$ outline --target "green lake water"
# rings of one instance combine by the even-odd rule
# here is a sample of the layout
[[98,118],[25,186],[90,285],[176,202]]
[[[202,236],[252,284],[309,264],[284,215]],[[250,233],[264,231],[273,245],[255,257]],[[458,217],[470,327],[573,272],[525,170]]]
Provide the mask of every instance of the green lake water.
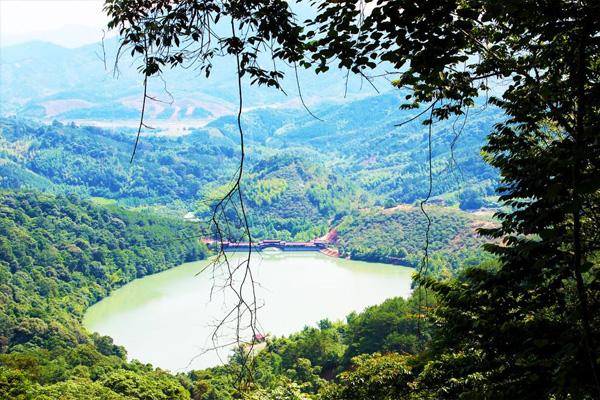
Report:
[[[117,290],[107,298],[89,308],[84,319],[84,324],[90,331],[111,336],[117,344],[125,346],[130,358],[151,363],[155,366],[174,371],[204,368],[218,364],[227,358],[227,350],[204,352],[212,346],[211,336],[215,323],[230,309],[231,293],[217,290],[210,296],[213,280],[209,271],[197,275],[209,261],[200,261],[185,264],[167,271],[134,281]],[[260,332],[280,336],[295,332],[307,325],[315,325],[320,319],[343,320],[350,311],[360,311],[370,305],[377,304],[388,298],[398,296],[409,297],[412,269],[403,267],[333,258],[314,252],[264,252],[252,258],[253,271],[258,284],[256,288],[258,302],[261,306],[258,312]],[[226,343],[230,339],[223,337],[218,344]],[[235,259],[244,256],[239,253],[231,256]]]

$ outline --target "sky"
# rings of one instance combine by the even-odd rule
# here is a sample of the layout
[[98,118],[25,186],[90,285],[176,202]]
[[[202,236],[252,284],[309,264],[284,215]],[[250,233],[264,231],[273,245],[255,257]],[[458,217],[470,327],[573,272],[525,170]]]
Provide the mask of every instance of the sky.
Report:
[[0,0],[0,46],[6,46],[34,40],[41,40],[72,48],[99,41],[102,36],[102,29],[106,29],[108,18],[102,10],[104,0]]

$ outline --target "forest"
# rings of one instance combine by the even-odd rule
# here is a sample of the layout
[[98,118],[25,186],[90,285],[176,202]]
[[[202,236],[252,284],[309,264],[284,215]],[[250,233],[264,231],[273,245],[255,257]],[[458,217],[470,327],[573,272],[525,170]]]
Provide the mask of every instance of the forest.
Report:
[[421,262],[420,252],[428,234],[430,258],[430,273],[436,276],[450,277],[462,266],[475,265],[493,258],[490,254],[485,252],[481,247],[488,240],[474,233],[480,228],[495,226],[491,212],[467,213],[445,207],[429,208],[428,215],[432,221],[431,228],[427,234],[426,225],[426,218],[417,207],[411,206],[400,207],[375,211],[364,211],[345,217],[336,228],[339,249],[342,255],[355,259],[393,263],[414,267],[418,267]]
[[[135,164],[129,165],[127,158],[131,149],[131,136],[125,132],[58,123],[46,125],[14,118],[1,120],[0,149],[0,166],[3,176],[0,186],[9,189],[30,189],[105,199],[127,207],[147,208],[166,215],[181,216],[191,210],[202,220],[210,220],[212,209],[210,203],[219,200],[227,188],[227,177],[234,172],[238,148],[223,123],[221,140],[207,138],[207,133],[199,132],[177,138],[147,137],[140,146],[140,158]],[[351,217],[359,208],[377,210],[418,199],[420,192],[403,183],[411,179],[416,187],[426,187],[424,171],[415,171],[414,175],[389,172],[390,163],[385,161],[386,174],[401,176],[404,195],[396,199],[393,190],[384,190],[373,185],[384,177],[372,163],[367,170],[337,156],[320,153],[306,141],[306,136],[298,133],[301,140],[292,155],[274,145],[256,143],[248,173],[248,189],[245,193],[254,238],[307,241],[324,235],[330,230],[339,226],[366,224],[367,219]],[[440,180],[451,182],[440,190],[438,203],[449,207],[439,208],[450,215],[459,215],[458,219],[448,218],[446,223],[454,229],[445,231],[444,240],[449,241],[460,231],[470,237],[475,238],[475,229],[468,229],[467,219],[477,219],[451,208],[461,207],[468,210],[498,206],[495,197],[485,195],[498,177],[492,169],[487,175],[479,172],[485,167],[482,161],[471,163],[469,157],[460,163],[462,174],[472,176],[473,182],[467,186],[450,171],[440,173]],[[379,230],[392,237],[396,228],[383,220],[370,219],[370,226],[363,226],[365,230]],[[476,145],[467,140],[456,148],[470,157],[477,154]],[[356,146],[365,152],[352,158],[358,160],[373,158],[376,146]],[[440,144],[439,167],[447,169],[450,156],[449,151]],[[407,244],[413,254],[422,246],[422,236],[406,235],[413,243]],[[407,213],[404,218],[418,219],[417,227],[422,227],[423,222],[416,213]],[[348,238],[342,248],[356,247],[352,238]],[[466,245],[473,252],[479,243],[475,239]],[[411,168],[411,162],[405,161],[398,168]],[[368,136],[364,134],[351,134],[354,140]],[[263,123],[252,129],[263,133]],[[470,195],[470,202],[478,202],[471,206],[464,200]],[[354,258],[355,253],[349,251],[344,253]],[[415,157],[422,157],[415,148]],[[384,260],[374,256],[369,260]]]
[[2,276],[0,288],[1,308],[0,338],[2,349],[0,356],[0,396],[7,399],[34,398],[94,398],[128,398],[116,395],[109,389],[114,386],[142,385],[148,399],[158,393],[166,399],[185,394],[176,379],[149,366],[138,363],[126,363],[126,350],[113,344],[112,338],[88,333],[81,323],[85,309],[109,294],[114,289],[132,280],[170,268],[185,262],[205,258],[208,250],[197,241],[188,239],[198,235],[196,227],[182,221],[124,209],[100,207],[72,196],[43,194],[27,191],[2,191],[0,214],[0,272]]
[[[42,43],[2,48],[0,142],[0,399],[282,400],[511,399],[584,400],[600,398],[600,22],[600,2],[588,0],[464,0],[389,1],[179,0],[169,1],[105,0],[103,9],[116,36],[102,43],[101,52],[123,67],[124,84],[109,80],[107,62],[90,46],[72,50]],[[237,324],[249,315],[254,336],[234,343],[234,350],[221,365],[200,370],[172,371],[127,358],[127,349],[83,326],[84,311],[131,281],[193,261],[225,256],[223,242],[268,239],[306,241],[325,236],[344,258],[413,267],[412,294],[348,313],[344,319],[313,321],[295,334],[265,337],[257,335],[256,301],[243,296],[253,284],[250,255],[236,267],[225,261],[226,283],[237,294]],[[177,102],[158,102],[152,92],[171,83],[187,90]],[[376,94],[362,95],[350,81],[353,77]],[[324,97],[320,103],[302,95],[303,87]],[[167,124],[195,121],[181,132]],[[291,86],[297,93],[296,103],[285,100]],[[216,247],[208,249],[200,239],[215,238]],[[99,60],[105,72],[91,74]],[[98,121],[128,124],[99,127]]]

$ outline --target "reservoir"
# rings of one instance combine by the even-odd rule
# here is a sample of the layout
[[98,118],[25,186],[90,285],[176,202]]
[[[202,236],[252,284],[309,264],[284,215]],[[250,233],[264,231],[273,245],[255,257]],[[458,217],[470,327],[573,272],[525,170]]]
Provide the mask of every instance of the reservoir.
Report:
[[[218,351],[207,351],[214,346],[211,337],[216,325],[226,314],[230,307],[233,293],[213,287],[213,274],[208,270],[198,274],[210,262],[205,260],[186,264],[157,274],[136,280],[115,291],[109,296],[88,309],[84,318],[84,324],[88,330],[112,337],[116,344],[124,346],[130,358],[175,372],[210,367],[226,361],[228,352],[226,347]],[[307,326],[315,326],[321,319],[342,320],[352,311],[360,312],[367,306],[378,304],[390,297],[409,297],[413,269],[392,265],[362,262],[329,257],[318,252],[265,251],[252,257],[252,269],[256,282],[259,333],[274,336],[288,335]],[[233,263],[244,255],[237,253],[231,255]],[[219,346],[231,339],[225,337],[219,340]]]

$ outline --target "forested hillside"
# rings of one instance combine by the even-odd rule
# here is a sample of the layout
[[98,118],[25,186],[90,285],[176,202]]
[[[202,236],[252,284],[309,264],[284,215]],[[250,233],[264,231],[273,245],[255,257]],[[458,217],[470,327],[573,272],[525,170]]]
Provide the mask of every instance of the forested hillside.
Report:
[[[251,0],[102,0],[103,42],[71,50],[39,41],[0,50],[0,399],[41,400],[595,400],[600,399],[600,6],[599,0],[337,1]],[[84,310],[129,281],[213,254],[203,243],[215,243],[219,256],[212,266],[209,294],[218,293],[222,317],[207,323],[215,331],[205,342],[230,356],[213,368],[175,373],[126,359],[126,351],[110,338],[88,333],[82,324]],[[288,245],[287,249],[313,250],[343,257],[414,267],[411,279],[397,280],[413,294],[351,312],[344,307],[345,320],[304,321],[304,329],[285,337],[271,335],[261,323],[259,310],[266,310],[254,290],[274,276],[247,242],[260,239],[308,240],[325,236],[329,242]],[[277,271],[295,291],[282,290],[277,313],[298,321],[301,312],[361,299],[364,291],[380,295],[400,266],[355,262],[357,280],[344,280],[326,268],[354,272],[322,254],[310,254],[294,264],[281,252]],[[154,302],[140,318],[162,325],[184,305],[197,303],[175,284],[179,297],[171,302]],[[35,5],[22,14],[24,31],[71,13],[57,2],[55,15],[40,15]],[[155,340],[147,328],[144,345],[172,353],[162,340]],[[130,314],[121,314],[124,330],[145,326]],[[234,261],[226,251],[232,241],[245,251]],[[181,352],[194,358],[207,354],[195,344]],[[285,275],[287,267],[313,269],[311,274]],[[377,266],[390,271],[377,280],[367,280]],[[192,322],[187,309],[176,317]],[[194,312],[209,314],[200,303]],[[170,333],[171,343],[184,341]]]
[[55,192],[71,191],[85,195],[118,199],[129,205],[148,204],[166,204],[178,200],[191,201],[196,200],[201,187],[208,183],[226,181],[236,162],[236,151],[230,141],[224,139],[220,144],[217,137],[207,144],[208,138],[201,135],[192,135],[184,140],[156,138],[144,138],[140,146],[137,162],[130,165],[133,133],[114,132],[93,127],[80,127],[75,125],[58,123],[47,125],[16,119],[3,119],[1,123],[2,131],[0,138],[0,156],[3,161],[3,178],[0,183],[1,187],[20,188],[50,189],[50,183],[56,187]]
[[31,192],[16,192],[0,191],[0,398],[19,399],[86,398],[123,399],[130,398],[165,399],[188,399],[189,395],[172,376],[138,363],[127,363],[124,349],[113,344],[110,338],[90,334],[80,325],[85,309],[110,293],[113,289],[130,281],[183,263],[207,257],[207,249],[193,238],[199,232],[190,224],[150,214],[96,206],[71,196],[56,196]]
[[[327,110],[329,119],[346,121],[346,125],[334,127],[331,123],[320,123],[309,116],[291,117],[283,128],[276,129],[282,119],[298,112],[282,111],[249,113],[246,122],[251,148],[244,182],[254,237],[305,240],[323,235],[353,209],[389,206],[421,200],[427,192],[426,154],[423,150],[423,129],[413,124],[396,132],[388,118],[394,112],[396,96],[387,95],[362,101],[359,105]],[[107,198],[128,206],[162,206],[182,214],[191,210],[207,221],[211,211],[206,205],[219,197],[230,182],[240,153],[229,118],[220,119],[207,128],[180,137],[142,136],[135,161],[129,164],[135,132],[126,130],[116,131],[56,122],[50,126],[26,120],[12,118],[1,120],[0,149],[1,186],[7,188],[28,188]],[[473,208],[496,203],[488,199],[496,180],[496,173],[484,164],[479,155],[486,119],[476,122],[484,126],[466,125],[454,148],[451,142],[453,133],[449,127],[441,127],[440,141],[434,145],[434,164],[433,201],[442,204],[466,204],[462,198],[464,193],[471,193]],[[373,107],[380,111],[380,125],[366,128],[359,123],[365,116],[358,111]]]
[[[0,96],[3,100],[0,110],[2,116],[14,113],[31,118],[86,121],[107,123],[114,126],[116,120],[122,125],[134,126],[138,118],[141,104],[140,85],[142,81],[135,66],[125,61],[119,64],[117,71],[113,70],[119,44],[116,38],[107,38],[103,43],[98,36],[98,43],[72,49],[41,41],[30,42],[3,48],[0,63]],[[197,126],[234,111],[237,103],[234,65],[224,60],[215,63],[210,79],[203,79],[204,75],[195,70],[168,70],[170,81],[167,85],[159,79],[150,80],[149,90],[158,101],[148,101],[147,115],[153,119],[158,129],[168,131],[182,131],[173,122]],[[305,99],[312,103],[339,102],[337,94],[345,90],[345,79],[343,71],[334,71],[316,78],[308,71],[299,71]],[[284,80],[288,96],[278,91],[266,91],[256,87],[246,87],[248,105],[253,107],[270,106],[276,104],[297,107],[299,102],[295,80],[291,75]],[[375,94],[375,90],[361,90],[360,80],[352,78],[348,88],[348,96],[352,98],[358,95]]]
[[[355,182],[367,191],[395,203],[409,203],[424,198],[428,190],[427,180],[428,170],[428,129],[417,120],[409,121],[422,110],[399,110],[404,93],[389,93],[335,105],[326,105],[312,111],[317,112],[318,120],[302,109],[292,110],[264,109],[244,113],[242,121],[248,139],[253,145],[258,144],[273,148],[293,150],[298,146],[307,147],[330,156],[345,180]],[[481,197],[494,195],[498,177],[497,172],[483,161],[481,154],[481,148],[494,123],[503,118],[503,113],[497,108],[484,105],[486,99],[480,98],[467,119],[463,117],[435,124],[432,144],[433,182],[433,197],[451,203],[456,202],[461,189],[469,188],[477,192]],[[207,126],[217,129],[237,142],[237,132],[233,117],[223,117],[212,122]]]
[[[238,135],[233,117],[222,117],[212,122],[206,127],[176,138],[144,136],[141,141],[137,161],[132,167],[128,164],[135,133],[130,130],[108,130],[70,125],[43,126],[26,120],[4,119],[2,123],[4,142],[1,149],[4,157],[21,163],[28,169],[57,183],[86,187],[96,195],[135,199],[139,202],[167,202],[177,199],[188,200],[196,197],[203,184],[227,182],[234,170],[238,154]],[[323,164],[343,182],[354,182],[381,202],[408,203],[423,198],[427,191],[427,130],[416,121],[398,128],[394,125],[414,117],[416,110],[398,111],[399,95],[390,93],[340,105],[324,107],[318,112],[323,121],[316,120],[301,109],[265,109],[244,113],[243,124],[247,139],[251,144],[249,162],[254,165],[277,153],[294,153],[308,161]],[[480,153],[486,134],[503,114],[492,106],[473,110],[471,118],[438,124],[432,147],[433,175],[433,197],[449,203],[455,203],[463,189],[470,188],[481,198],[493,195],[498,174],[482,160]],[[59,150],[67,163],[80,162],[84,169],[69,181],[59,169],[50,176],[49,168],[60,161],[50,150]],[[92,170],[97,171],[101,179],[96,182],[88,180]],[[67,164],[63,168],[73,173]]]
[[441,207],[427,207],[427,216],[432,219],[427,239],[427,218],[418,207],[400,206],[394,208],[384,210],[356,212],[344,219],[335,229],[335,236],[342,256],[347,256],[353,259],[396,263],[418,268],[422,261],[424,246],[427,242],[430,259],[429,272],[435,276],[449,276],[461,266],[476,265],[491,256],[482,250],[481,245],[490,240],[476,234],[477,229],[494,226],[491,212],[468,213]]
[[[332,225],[340,220],[352,210],[362,206],[373,204],[372,196],[327,167],[327,160],[324,156],[309,149],[299,149],[295,156],[279,152],[271,156],[264,156],[247,171],[245,183],[246,187],[245,196],[253,237],[258,238],[276,238],[282,240],[293,240],[308,241],[326,234]],[[228,185],[213,188],[210,184],[205,190],[202,197],[213,200],[208,205],[200,204],[196,214],[204,221],[209,221],[213,210],[210,205],[220,200]]]

